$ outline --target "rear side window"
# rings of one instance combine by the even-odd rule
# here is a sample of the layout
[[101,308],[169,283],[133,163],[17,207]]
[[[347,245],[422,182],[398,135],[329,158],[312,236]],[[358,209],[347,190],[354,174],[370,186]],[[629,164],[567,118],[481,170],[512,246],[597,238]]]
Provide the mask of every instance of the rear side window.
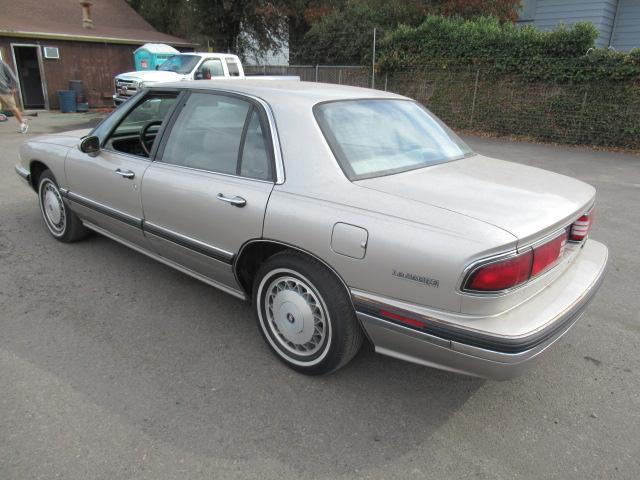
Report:
[[229,73],[230,76],[235,77],[240,76],[240,73],[238,65],[234,59],[226,59],[226,62]]
[[162,162],[207,171],[263,180],[272,179],[271,159],[258,112],[250,102],[230,96],[202,93],[192,93],[178,117],[171,131],[162,156]]
[[314,113],[324,135],[339,163],[348,178],[352,180],[388,175],[462,158],[473,153],[463,141],[445,125],[427,110],[415,102],[407,100],[383,99],[364,99],[336,101],[319,104],[314,107]]
[[247,125],[242,154],[240,160],[239,172],[241,176],[263,180],[268,180],[272,177],[270,169],[271,164],[268,153],[268,147],[260,120],[258,111],[254,108],[251,113]]

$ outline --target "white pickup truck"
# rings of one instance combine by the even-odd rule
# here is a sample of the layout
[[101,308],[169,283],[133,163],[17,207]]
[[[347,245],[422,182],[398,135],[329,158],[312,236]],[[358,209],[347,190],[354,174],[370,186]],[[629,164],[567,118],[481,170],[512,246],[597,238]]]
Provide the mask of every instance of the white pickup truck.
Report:
[[244,78],[244,73],[242,65],[238,57],[231,54],[196,52],[174,54],[155,70],[126,72],[115,77],[115,93],[113,97],[114,104],[117,106],[136,94],[139,89],[154,83],[188,80],[199,80],[221,78]]

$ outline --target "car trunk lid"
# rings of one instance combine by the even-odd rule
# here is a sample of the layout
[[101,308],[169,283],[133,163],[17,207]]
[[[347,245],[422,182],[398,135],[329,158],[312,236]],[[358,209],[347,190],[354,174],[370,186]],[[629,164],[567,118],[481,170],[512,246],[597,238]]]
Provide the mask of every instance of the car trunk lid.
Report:
[[456,212],[496,226],[516,236],[520,245],[528,243],[572,222],[589,208],[594,201],[595,189],[589,185],[573,178],[536,168],[477,155],[462,159],[397,174],[354,182],[361,186]]

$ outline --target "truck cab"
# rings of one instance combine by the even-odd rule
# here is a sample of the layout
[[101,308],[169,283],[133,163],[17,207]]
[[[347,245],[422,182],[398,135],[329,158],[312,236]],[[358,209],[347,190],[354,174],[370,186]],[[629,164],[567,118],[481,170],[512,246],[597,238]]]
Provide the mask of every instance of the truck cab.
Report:
[[115,92],[112,98],[116,107],[136,94],[138,90],[155,83],[178,81],[199,80],[207,80],[219,78],[244,78],[244,73],[242,65],[239,59],[236,55],[220,53],[194,52],[176,54],[170,57],[161,65],[154,70],[128,72],[116,76],[114,82]]

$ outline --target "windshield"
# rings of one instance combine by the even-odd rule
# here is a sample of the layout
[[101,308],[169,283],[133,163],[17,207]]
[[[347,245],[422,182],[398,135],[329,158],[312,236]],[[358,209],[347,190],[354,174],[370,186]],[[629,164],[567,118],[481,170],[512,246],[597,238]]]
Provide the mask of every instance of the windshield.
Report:
[[198,62],[201,57],[194,55],[174,55],[169,58],[157,68],[161,71],[170,71],[182,74],[186,74],[190,73]]
[[473,153],[469,147],[454,133],[438,119],[416,102],[405,100],[377,99],[337,101],[319,104],[314,107],[314,113],[322,131],[345,174],[352,180],[388,175],[465,157]]

